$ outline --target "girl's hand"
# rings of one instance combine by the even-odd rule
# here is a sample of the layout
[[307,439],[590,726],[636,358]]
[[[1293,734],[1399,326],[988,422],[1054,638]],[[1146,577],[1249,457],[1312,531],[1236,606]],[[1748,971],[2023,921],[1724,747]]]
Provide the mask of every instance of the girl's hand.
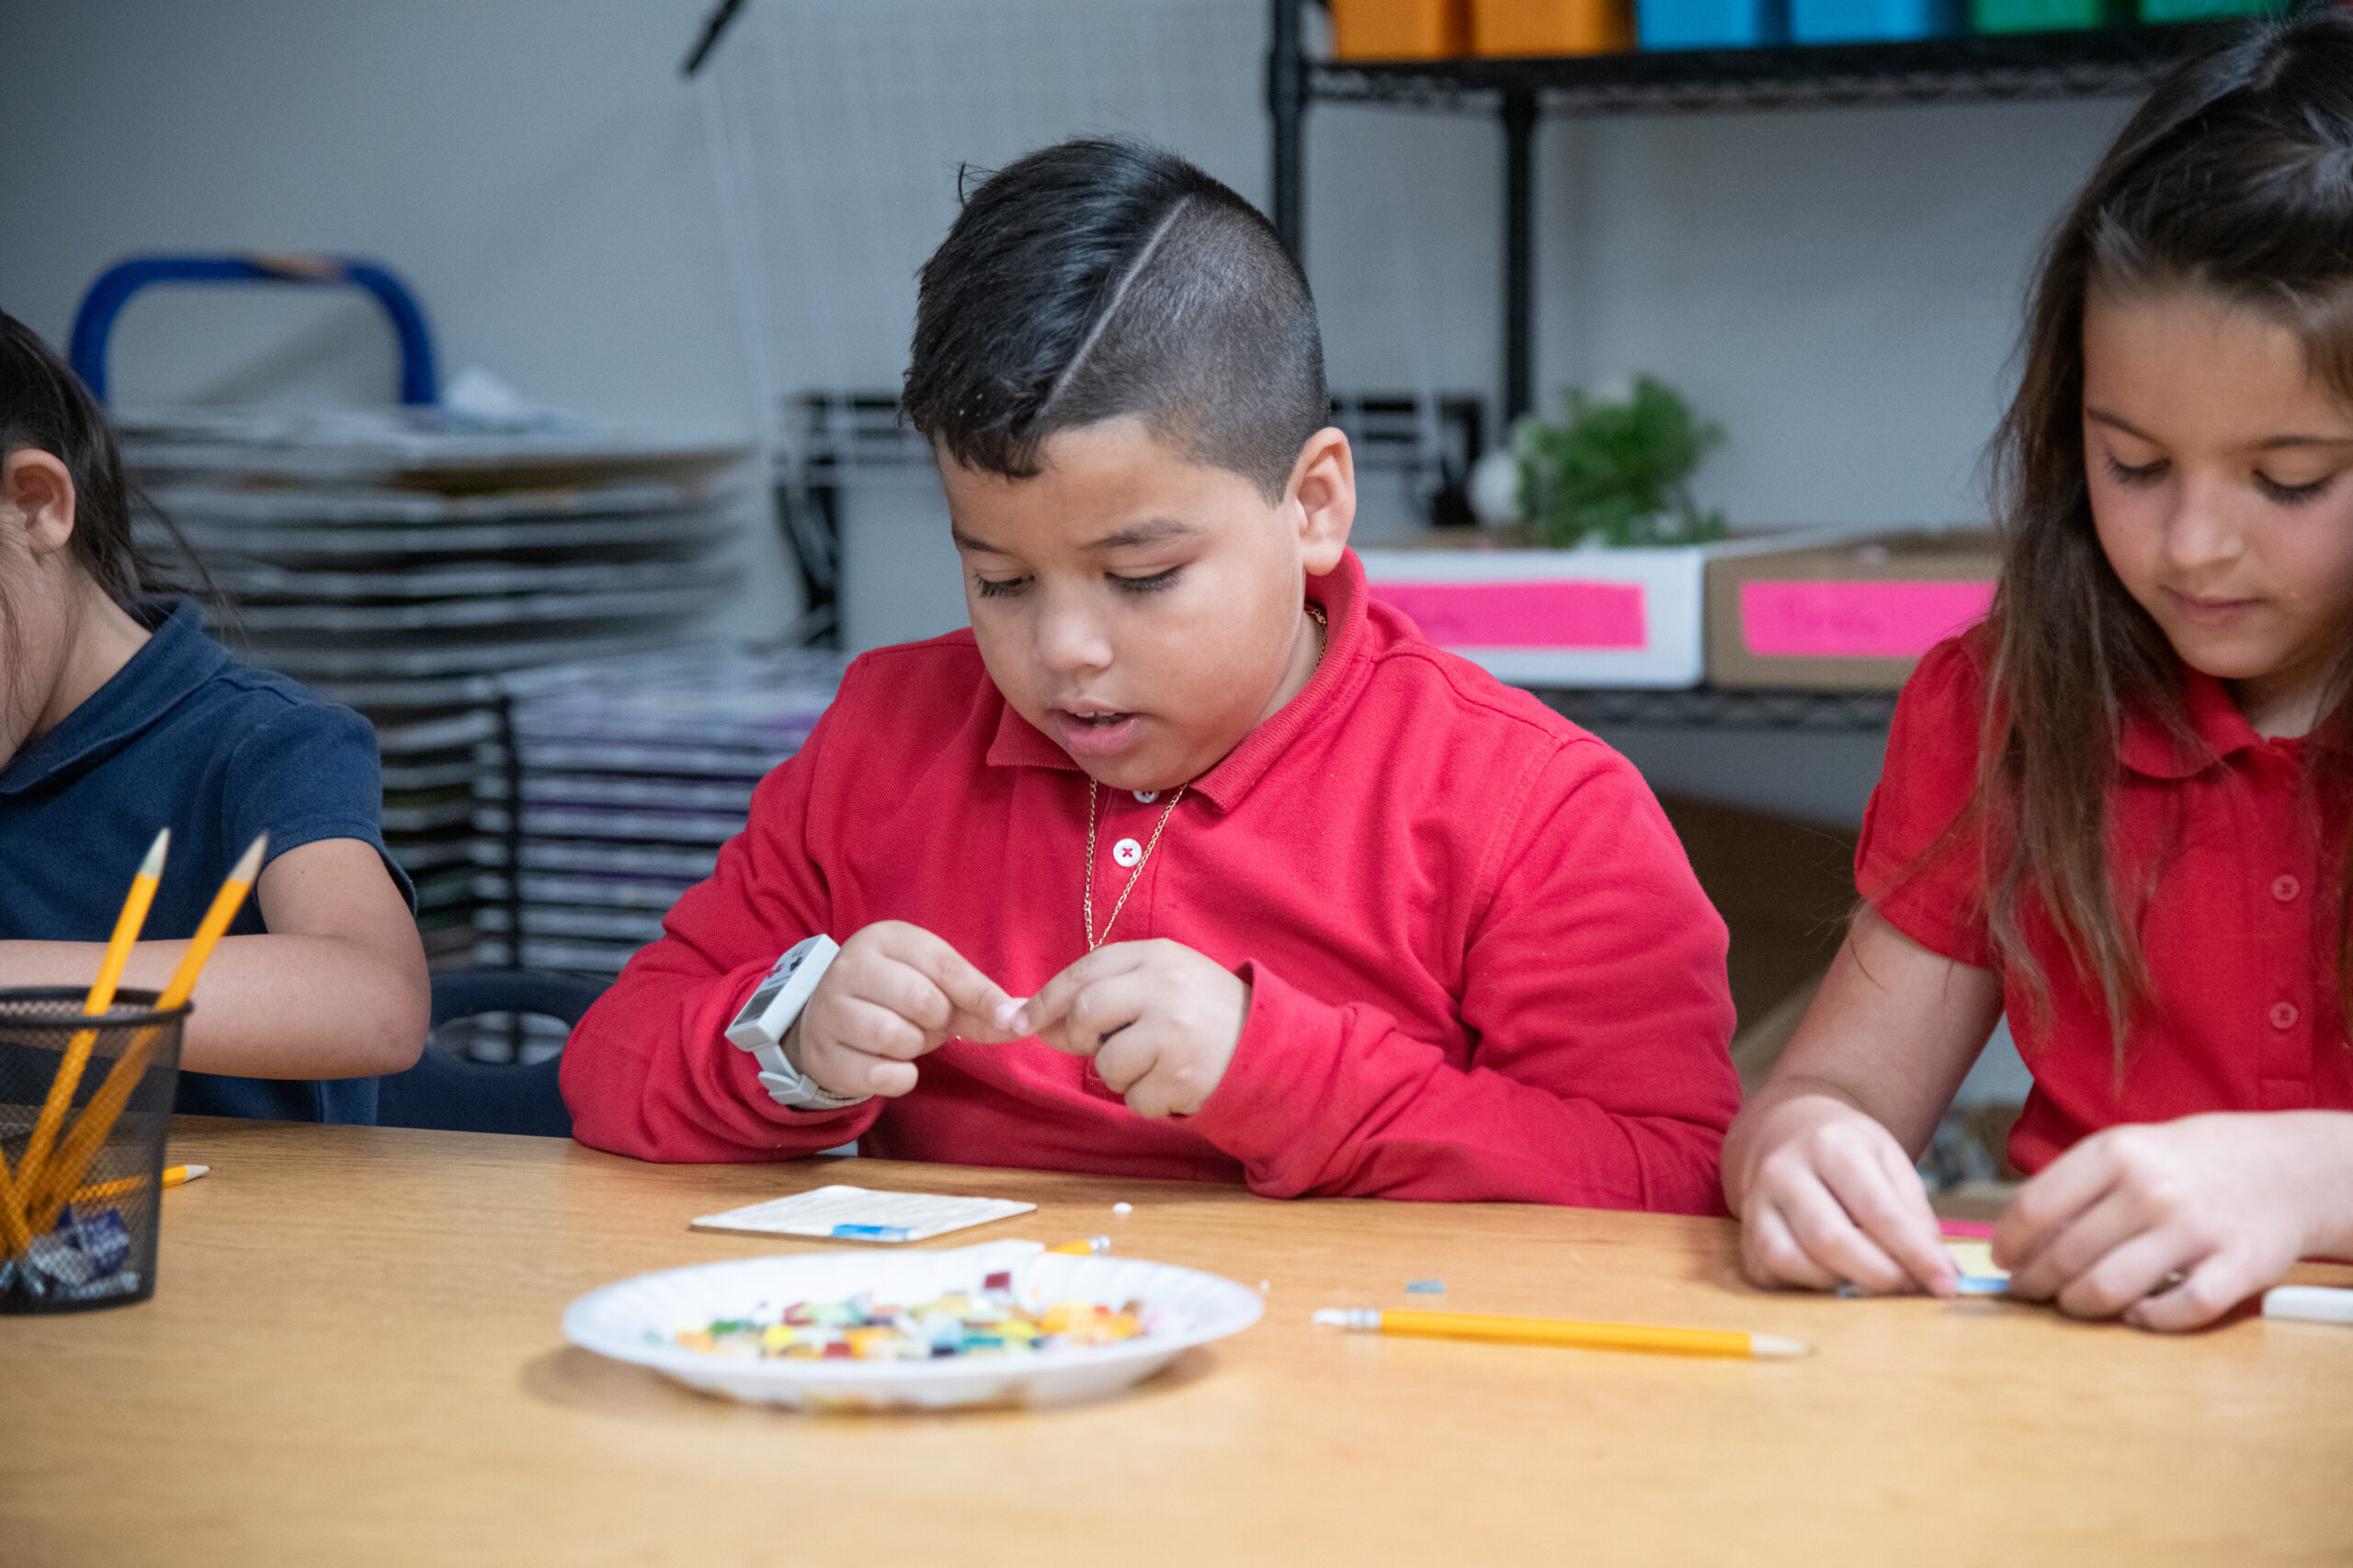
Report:
[[1069,1054],[1093,1057],[1098,1075],[1139,1116],[1190,1115],[1199,1109],[1222,1079],[1238,1044],[1251,998],[1248,985],[1205,956],[1171,940],[1156,939],[1105,946],[1065,969],[1023,1006],[1012,1027]]
[[1995,1229],[1995,1259],[2011,1270],[2010,1293],[2031,1300],[2052,1300],[2071,1316],[2116,1317],[2140,1328],[2173,1333],[2204,1326],[2276,1281],[2300,1256],[2342,1244],[2347,1168],[2353,1165],[2353,1117],[2332,1113],[2202,1114],[2163,1124],[2116,1127],[2085,1139],[2023,1187]]
[[1881,1123],[1834,1095],[1814,1093],[1784,1099],[1764,1112],[1746,1146],[1754,1151],[1741,1210],[1743,1261],[1749,1277],[1761,1286],[1793,1285],[1830,1290],[1850,1282],[1876,1294],[1921,1289],[1940,1297],[1953,1294],[1959,1271],[1943,1247],[1923,1183],[1904,1150]]
[[940,937],[910,924],[886,921],[864,926],[845,941],[782,1044],[789,1061],[819,1086],[837,1095],[898,1096],[910,1092],[918,1079],[914,1062],[955,1037],[998,1044],[1020,1037],[1006,1027],[1017,1005]]

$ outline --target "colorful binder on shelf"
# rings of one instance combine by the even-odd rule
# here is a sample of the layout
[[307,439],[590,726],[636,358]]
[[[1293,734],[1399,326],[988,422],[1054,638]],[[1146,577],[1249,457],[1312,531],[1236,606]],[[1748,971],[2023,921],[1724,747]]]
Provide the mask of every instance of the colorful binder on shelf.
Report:
[[1961,31],[1967,15],[1958,0],[1791,0],[1791,39],[1801,44],[1914,40],[1949,35]]
[[1340,60],[1371,62],[1455,58],[1471,52],[1470,0],[1331,0],[1334,55]]
[[2011,33],[2087,29],[2129,23],[2133,20],[2132,0],[1972,0],[1972,26],[1979,33]]
[[1481,56],[1564,56],[1628,51],[1634,47],[1635,32],[1630,0],[1473,0],[1472,13],[1472,46]]
[[2281,0],[2140,0],[2140,20],[2154,24],[2186,22],[2229,17],[2275,15],[2292,7]]
[[1790,38],[1789,0],[1637,0],[1637,22],[1641,48],[1654,51],[1759,47],[1788,42]]

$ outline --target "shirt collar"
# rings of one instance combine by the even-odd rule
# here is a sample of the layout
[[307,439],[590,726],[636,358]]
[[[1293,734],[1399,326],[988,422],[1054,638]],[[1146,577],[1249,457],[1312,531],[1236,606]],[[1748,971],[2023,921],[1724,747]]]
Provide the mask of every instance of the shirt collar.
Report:
[[48,732],[30,740],[0,771],[0,796],[19,793],[58,775],[100,761],[130,742],[231,662],[227,651],[204,634],[199,609],[193,600],[181,597],[145,601],[131,608],[133,618],[152,631],[150,638],[111,677]]
[[[1233,750],[1189,785],[1190,792],[1204,796],[1222,811],[1232,811],[1302,731],[1333,704],[1334,696],[1359,683],[1365,664],[1366,581],[1361,564],[1352,551],[1344,552],[1340,565],[1327,575],[1307,577],[1305,598],[1324,609],[1328,622],[1324,653],[1307,686],[1278,711],[1253,729]],[[1000,698],[1000,719],[985,759],[990,766],[1053,767],[1080,772],[1077,763],[1057,744],[1037,729]]]
[[2160,720],[2138,707],[2127,711],[2123,719],[2120,756],[2125,767],[2148,778],[2184,780],[2244,749],[2266,744],[2242,714],[2220,678],[2183,665],[2183,707],[2192,739],[2188,743],[2174,734]]

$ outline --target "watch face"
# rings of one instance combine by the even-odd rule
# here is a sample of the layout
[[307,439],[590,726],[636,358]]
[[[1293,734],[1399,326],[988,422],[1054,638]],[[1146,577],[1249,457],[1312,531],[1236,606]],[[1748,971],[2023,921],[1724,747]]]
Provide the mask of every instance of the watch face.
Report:
[[736,1017],[739,1023],[757,1019],[790,982],[790,973],[765,980]]

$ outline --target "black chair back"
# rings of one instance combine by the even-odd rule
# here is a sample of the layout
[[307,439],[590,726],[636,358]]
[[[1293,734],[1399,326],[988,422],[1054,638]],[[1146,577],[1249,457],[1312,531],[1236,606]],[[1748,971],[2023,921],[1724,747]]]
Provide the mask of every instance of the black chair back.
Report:
[[[378,1124],[443,1130],[570,1137],[573,1124],[558,1086],[560,1056],[531,1064],[483,1062],[463,1059],[429,1045],[415,1068],[381,1078]],[[582,976],[530,970],[475,969],[438,972],[432,977],[432,1022],[437,1027],[455,1020],[499,1012],[540,1015],[574,1025],[607,987],[605,983]]]

